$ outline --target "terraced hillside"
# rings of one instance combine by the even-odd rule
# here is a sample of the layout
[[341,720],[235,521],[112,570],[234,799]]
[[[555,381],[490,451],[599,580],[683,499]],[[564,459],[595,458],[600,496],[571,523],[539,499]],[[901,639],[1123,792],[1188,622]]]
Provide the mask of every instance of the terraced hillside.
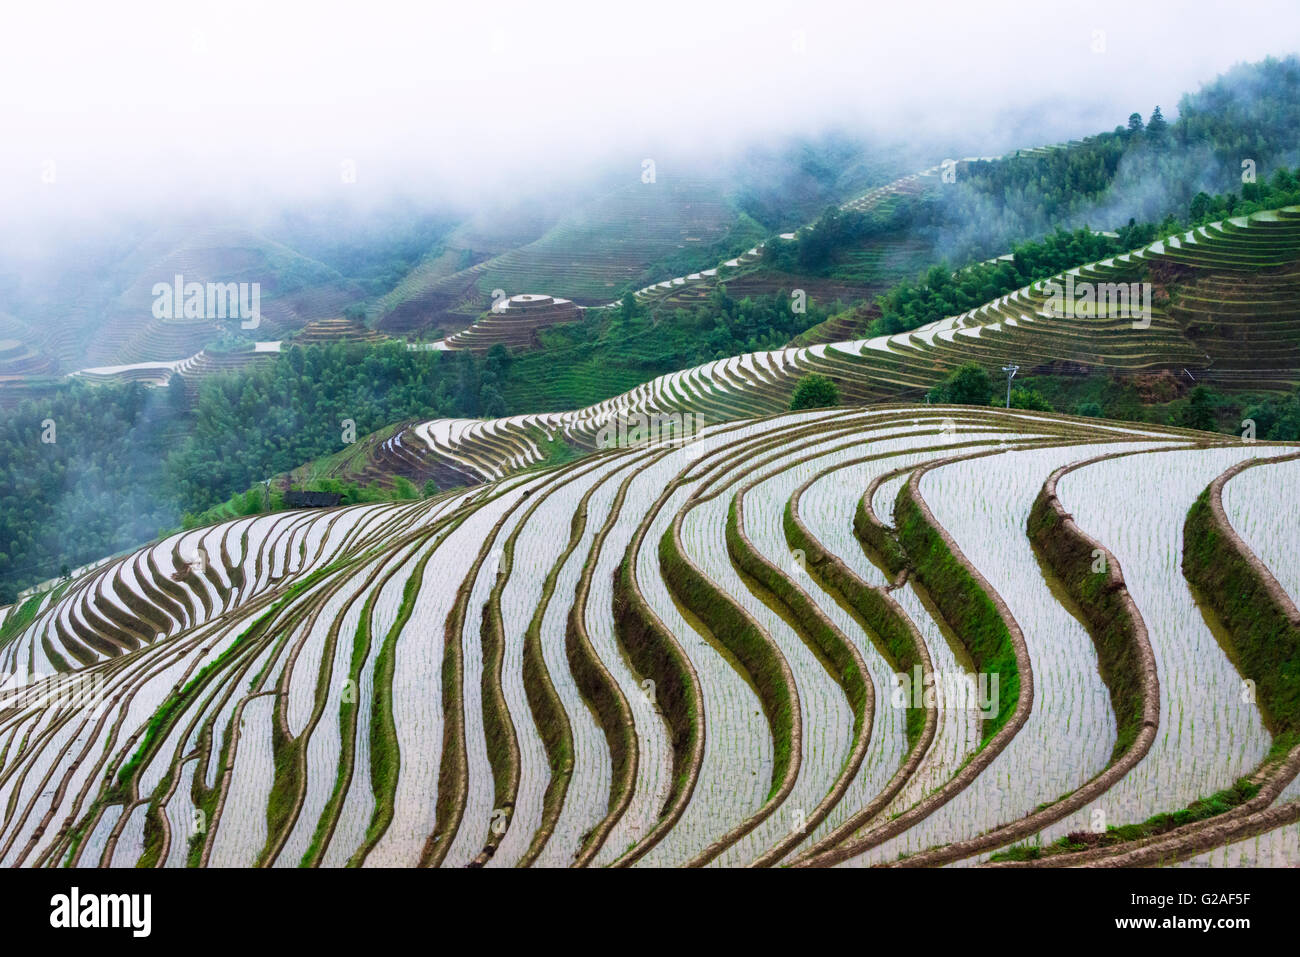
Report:
[[527,349],[539,346],[538,333],[548,326],[558,323],[577,321],[581,316],[581,309],[573,301],[540,294],[520,294],[503,299],[466,329],[429,345],[430,348],[445,350],[465,349],[472,350],[486,350],[497,344],[513,349]]
[[967,407],[890,406],[790,413],[713,425],[669,441],[608,449],[558,468],[527,471],[426,501],[272,513],[196,529],[87,569],[68,583],[0,612],[0,670],[20,676],[0,698],[0,858],[5,865],[564,866],[1194,863],[1263,840],[1282,858],[1299,815],[1300,707],[1292,681],[1300,662],[1293,496],[1300,474],[1300,450],[1175,430]]
[[[822,303],[867,301],[893,284],[916,273],[936,258],[931,243],[910,235],[886,235],[868,240],[855,249],[845,251],[842,261],[826,276],[794,275],[782,272],[766,263],[763,254],[767,243],[760,243],[740,255],[710,269],[653,283],[633,293],[638,302],[653,308],[687,306],[704,301],[717,283],[726,283],[729,293],[738,298],[801,288],[809,298]],[[887,213],[908,197],[914,197],[939,188],[946,170],[942,163],[870,189],[839,206],[842,211]],[[963,176],[970,164],[1015,157],[1043,156],[1081,144],[1072,141],[1031,149],[1022,149],[1003,157],[969,157],[944,162],[955,176]],[[826,343],[852,337],[835,332],[856,331],[860,324],[848,315],[826,328],[809,329],[798,344]],[[789,241],[816,228],[810,223],[793,232],[780,234],[773,242]]]
[[497,288],[510,296],[534,292],[566,298],[580,305],[605,304],[654,262],[694,244],[705,246],[722,238],[736,219],[717,186],[708,182],[666,179],[652,183],[638,182],[615,191],[566,218],[536,240],[447,275],[440,268],[418,269],[371,310],[376,328],[393,334],[433,327],[463,329],[490,306]]
[[[508,420],[411,424],[388,438],[384,452],[367,459],[364,475],[372,479],[398,473],[419,480],[452,469],[486,481],[522,464],[540,462],[539,435],[590,450],[598,445],[600,429],[618,416],[692,414],[714,423],[786,409],[799,377],[816,372],[834,379],[844,402],[858,404],[918,398],[962,363],[977,361],[994,371],[1011,362],[1026,372],[1137,374],[1169,371],[1228,386],[1247,385],[1257,389],[1290,389],[1300,378],[1300,316],[1293,293],[1300,274],[1300,208],[1285,208],[1218,223],[1031,284],[970,311],[895,335],[742,355],[659,377],[606,401],[573,412],[515,416]],[[1057,315],[1053,292],[1090,287],[1101,296],[1100,304]],[[1151,310],[1144,319],[1126,310],[1132,283],[1151,284]],[[1104,290],[1122,284],[1127,298],[1121,301]]]
[[294,334],[293,340],[296,345],[318,345],[332,343],[375,343],[385,341],[385,336],[367,327],[359,321],[342,318],[311,320]]
[[41,377],[52,377],[57,369],[57,359],[46,352],[51,337],[30,324],[0,312],[0,404],[4,404],[9,397],[18,395],[28,383]]
[[[634,296],[639,303],[658,308],[692,305],[705,300],[715,285],[723,282],[735,296],[758,295],[800,287],[812,298],[823,301],[863,299],[920,268],[922,250],[908,238],[891,238],[870,243],[855,254],[854,265],[870,272],[874,278],[866,285],[845,277],[826,279],[789,276],[764,268],[762,253],[767,243],[760,243],[738,256],[696,273],[664,280],[636,290]],[[841,209],[863,212],[887,207],[901,197],[918,194],[938,186],[941,167],[936,166],[871,189],[842,205]],[[780,234],[776,241],[787,241],[795,238],[796,232]]]
[[189,392],[196,392],[202,379],[212,375],[242,368],[265,359],[273,358],[281,351],[281,341],[276,340],[249,343],[232,348],[212,344],[187,358],[175,361],[157,361],[79,369],[69,375],[97,384],[112,382],[137,382],[158,386],[166,385],[174,375],[182,376]]
[[361,290],[327,266],[248,230],[231,228],[193,228],[178,226],[161,229],[121,257],[105,265],[92,283],[86,283],[75,298],[58,309],[59,322],[52,324],[46,351],[59,360],[62,372],[85,367],[112,367],[142,363],[179,361],[222,339],[223,333],[239,332],[241,320],[185,317],[178,304],[174,318],[159,318],[154,314],[155,284],[171,284],[179,274],[186,283],[257,283],[260,293],[260,317],[254,335],[267,340],[280,338],[314,319],[337,317],[344,307],[360,298]]
[[53,364],[36,349],[19,339],[0,339],[0,378],[14,378],[32,375],[43,375],[53,371]]

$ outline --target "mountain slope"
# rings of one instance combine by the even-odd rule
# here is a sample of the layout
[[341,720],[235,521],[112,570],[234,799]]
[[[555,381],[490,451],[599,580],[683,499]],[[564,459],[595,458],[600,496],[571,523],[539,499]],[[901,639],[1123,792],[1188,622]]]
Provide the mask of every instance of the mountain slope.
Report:
[[[1010,362],[1030,371],[1124,375],[1186,370],[1198,380],[1263,389],[1288,389],[1300,380],[1300,317],[1291,295],[1300,274],[1300,208],[1293,207],[1225,221],[1161,240],[1146,247],[1037,282],[970,311],[897,335],[738,356],[660,377],[613,398],[576,411],[459,424],[450,429],[436,422],[409,425],[372,458],[367,477],[399,474],[418,479],[449,467],[487,480],[510,468],[542,460],[534,439],[524,437],[536,431],[583,448],[595,448],[600,428],[627,416],[691,414],[713,422],[785,409],[799,377],[818,372],[836,381],[843,401],[854,404],[917,398],[961,364],[975,360],[995,372]],[[1064,288],[1150,282],[1153,303],[1148,323],[1107,304],[1093,315],[1057,317],[1049,308],[1054,283]],[[398,446],[403,451],[399,462],[390,454]]]
[[[1252,626],[1227,619],[1236,658],[1217,645],[1178,569],[1156,555],[1184,553],[1191,576],[1201,547],[1263,573],[1258,608],[1293,619],[1300,578],[1283,542],[1298,532],[1281,496],[1252,495],[1246,481],[1291,490],[1300,474],[1294,447],[1244,443],[1174,430],[997,410],[926,406],[804,412],[707,427],[687,442],[627,447],[428,501],[274,513],[192,530],[84,572],[65,587],[0,613],[0,660],[7,672],[36,676],[0,695],[0,798],[11,811],[0,826],[0,861],[7,865],[399,866],[867,864],[979,862],[996,850],[1016,861],[1173,860],[1261,832],[1297,819],[1300,803],[1289,802],[1300,760],[1283,733],[1300,719],[1280,682],[1268,678]],[[1293,623],[1269,640],[1290,668],[1300,658],[1300,633]],[[1036,570],[1047,560],[1083,609],[1078,619]],[[1240,584],[1197,578],[1209,601],[1229,598]],[[1118,831],[1083,842],[1098,805]],[[1259,682],[1260,704],[1237,693],[1243,676]],[[1152,814],[1199,807],[1172,828]],[[1263,724],[1262,707],[1280,724],[1276,742]],[[1229,534],[1235,553],[1200,536]]]

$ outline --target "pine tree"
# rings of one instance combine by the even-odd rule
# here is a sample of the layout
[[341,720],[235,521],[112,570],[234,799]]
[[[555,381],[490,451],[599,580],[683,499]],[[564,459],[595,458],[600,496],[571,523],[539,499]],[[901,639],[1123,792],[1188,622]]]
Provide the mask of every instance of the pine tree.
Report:
[[1160,108],[1157,104],[1147,124],[1147,133],[1154,139],[1162,138],[1167,132],[1168,125],[1163,116]]

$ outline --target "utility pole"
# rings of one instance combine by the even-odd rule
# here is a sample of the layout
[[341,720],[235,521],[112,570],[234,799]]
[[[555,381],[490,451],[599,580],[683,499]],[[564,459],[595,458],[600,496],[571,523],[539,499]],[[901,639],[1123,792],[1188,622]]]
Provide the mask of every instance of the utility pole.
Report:
[[1009,409],[1010,405],[1011,381],[1019,369],[1018,365],[1009,365],[1002,368],[1002,371],[1007,374],[1006,408]]

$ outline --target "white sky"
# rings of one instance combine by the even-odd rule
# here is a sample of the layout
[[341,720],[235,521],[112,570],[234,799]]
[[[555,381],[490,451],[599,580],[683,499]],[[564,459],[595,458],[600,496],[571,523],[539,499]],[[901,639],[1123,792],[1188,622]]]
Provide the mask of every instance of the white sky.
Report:
[[[531,187],[592,161],[629,162],[694,149],[705,151],[838,125],[907,141],[932,136],[994,152],[1037,137],[1080,135],[1114,127],[1133,109],[1175,111],[1177,98],[1235,63],[1300,49],[1300,5],[1291,0],[1235,2],[848,2],[501,2],[416,3],[348,2],[9,2],[0,7],[0,200],[12,213],[125,204],[169,188],[199,194],[287,195],[338,187],[341,160],[355,161],[358,181],[378,193],[397,190],[474,196]],[[40,180],[49,160],[55,161],[56,184]],[[1096,30],[1105,31],[1105,52],[1092,52]]]

